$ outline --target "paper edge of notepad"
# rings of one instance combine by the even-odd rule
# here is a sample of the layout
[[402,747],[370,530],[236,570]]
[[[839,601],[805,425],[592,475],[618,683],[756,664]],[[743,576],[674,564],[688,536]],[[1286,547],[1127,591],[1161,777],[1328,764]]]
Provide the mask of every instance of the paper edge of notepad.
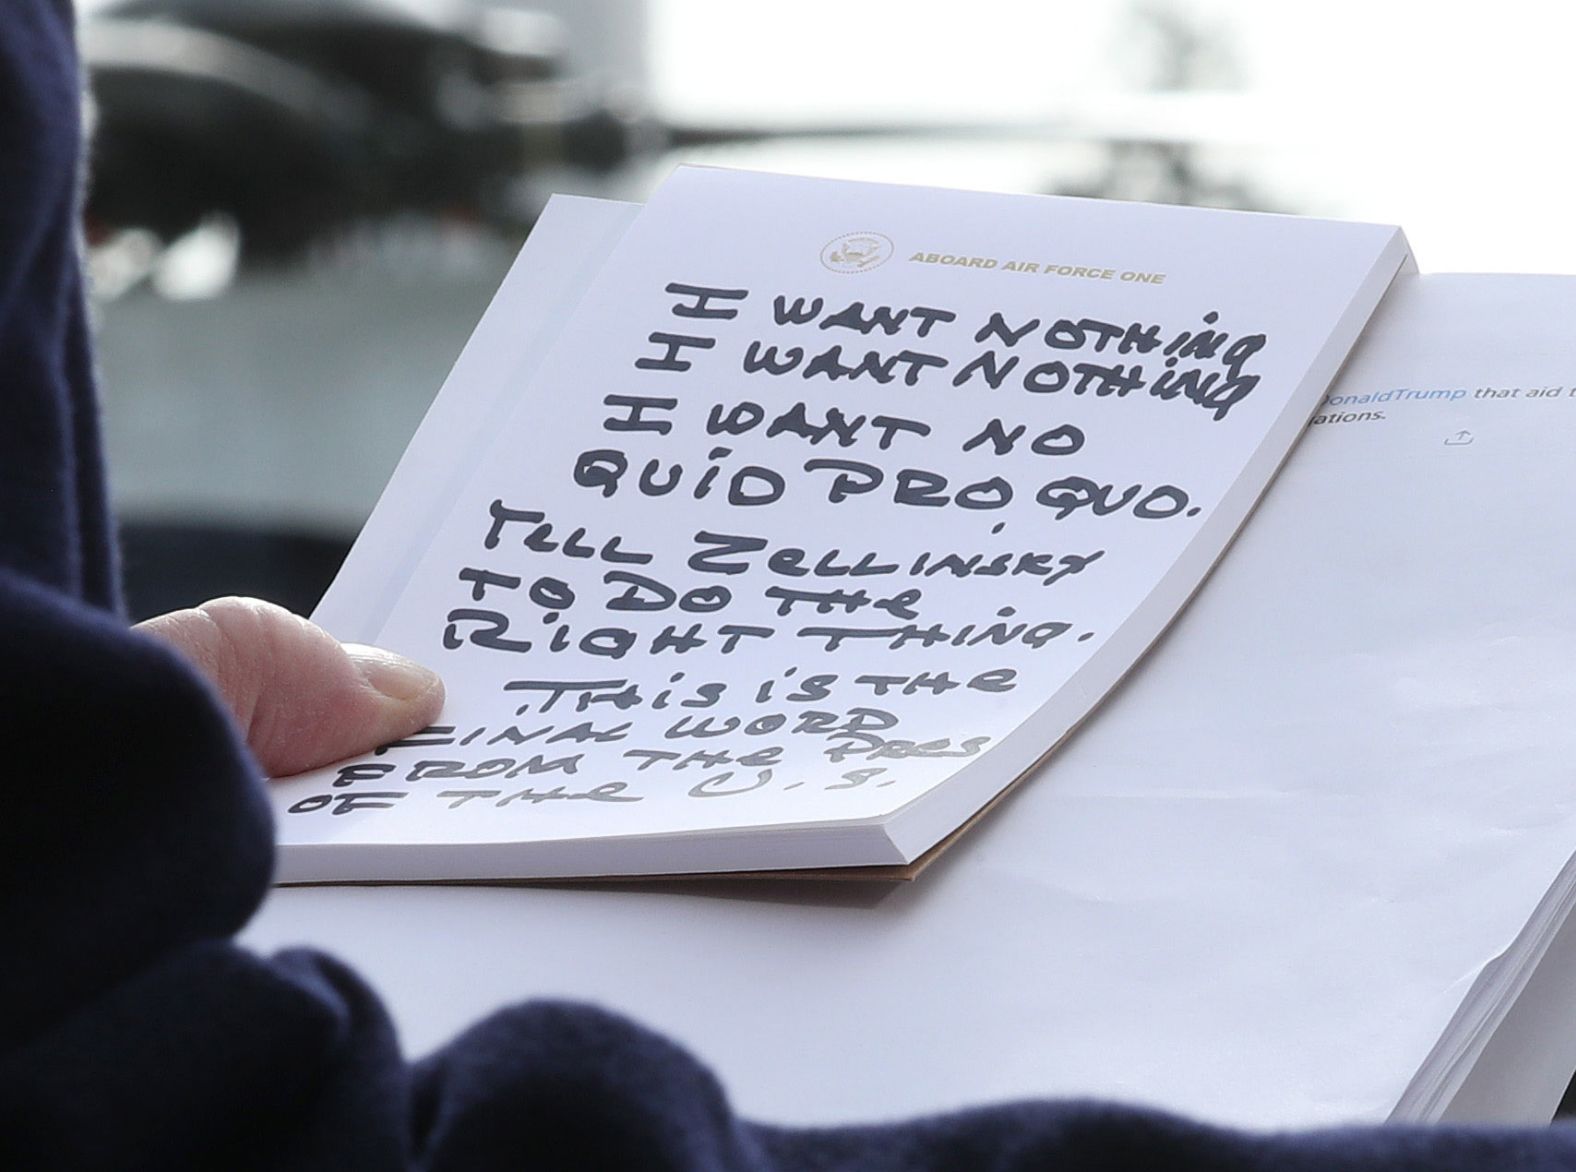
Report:
[[[468,478],[463,465],[456,466],[454,452],[476,453],[496,422],[512,407],[507,394],[529,378],[550,348],[549,334],[573,313],[604,261],[641,211],[635,203],[554,194],[549,201],[422,420],[341,567],[311,615],[313,621],[343,641],[376,644],[416,565]],[[379,599],[369,601],[362,586],[373,579],[383,581]],[[553,274],[553,280],[530,279],[538,269]],[[489,391],[487,401],[478,403],[478,390]],[[441,491],[433,491],[434,479],[443,482]],[[392,564],[395,572],[374,572]]]

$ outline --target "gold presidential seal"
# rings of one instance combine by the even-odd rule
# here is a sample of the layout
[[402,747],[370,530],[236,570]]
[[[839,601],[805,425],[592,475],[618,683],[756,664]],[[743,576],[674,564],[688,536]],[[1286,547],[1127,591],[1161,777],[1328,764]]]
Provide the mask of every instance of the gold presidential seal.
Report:
[[839,273],[856,273],[868,271],[880,266],[894,254],[894,243],[883,234],[875,232],[855,232],[842,235],[829,242],[821,251],[820,258],[823,265],[830,270]]

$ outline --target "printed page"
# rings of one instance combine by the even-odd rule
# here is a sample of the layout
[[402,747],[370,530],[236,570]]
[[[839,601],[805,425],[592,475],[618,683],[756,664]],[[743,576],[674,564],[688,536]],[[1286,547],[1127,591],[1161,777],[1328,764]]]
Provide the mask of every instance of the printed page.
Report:
[[[1176,565],[1191,562],[1174,610],[1229,538],[1405,252],[1395,229],[1232,213],[680,170],[627,232],[418,564],[379,639],[443,669],[451,697],[442,725],[372,757],[277,787],[287,865],[292,845],[559,842],[861,823],[892,816],[991,751],[1058,693],[1073,700],[1027,761],[1071,727],[1170,616],[1135,641],[1130,624]],[[1080,672],[1099,662],[1109,678],[1096,688]],[[1256,481],[1241,499],[1242,471],[1257,459]],[[994,793],[1028,762],[987,779]]]
[[[946,854],[925,882],[885,887],[727,883],[385,891],[298,888],[275,892],[247,942],[265,950],[307,941],[346,950],[388,997],[408,1049],[424,1052],[476,1017],[523,998],[571,995],[597,1002],[679,1037],[719,1072],[740,1112],[796,1124],[850,1123],[1022,1098],[1076,1096],[1141,1102],[1238,1127],[1277,1128],[1437,1118],[1545,1124],[1576,1061],[1570,941],[1538,958],[1563,907],[1557,880],[1575,848],[1576,554],[1568,519],[1576,428],[1576,277],[1433,276],[1398,282],[1314,424],[1201,594],[1141,665],[1037,776]],[[1507,965],[1562,995],[1530,1019],[1498,1020],[1521,983],[1504,978]],[[446,941],[423,965],[411,965],[412,938]]]

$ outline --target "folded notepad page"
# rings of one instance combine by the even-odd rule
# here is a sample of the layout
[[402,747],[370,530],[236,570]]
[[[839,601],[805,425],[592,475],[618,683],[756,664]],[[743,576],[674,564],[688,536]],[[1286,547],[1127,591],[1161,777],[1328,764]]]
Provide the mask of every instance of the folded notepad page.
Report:
[[275,784],[283,881],[474,879],[912,866],[1047,754],[1134,663],[1197,588],[1259,498],[1408,253],[1397,228],[1207,210],[909,188],[688,168],[677,171],[591,269],[553,295],[534,282],[528,247],[446,385],[418,458],[407,457],[324,608],[337,634],[358,597],[376,617],[375,640],[441,670],[450,696],[439,725],[364,758]]

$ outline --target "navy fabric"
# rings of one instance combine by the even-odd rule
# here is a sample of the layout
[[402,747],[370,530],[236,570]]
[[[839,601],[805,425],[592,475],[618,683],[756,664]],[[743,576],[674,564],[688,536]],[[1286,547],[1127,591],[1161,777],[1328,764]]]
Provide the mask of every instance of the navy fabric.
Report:
[[6,761],[0,856],[0,1169],[345,1169],[852,1170],[1353,1170],[1576,1169],[1576,1135],[1564,1128],[1512,1131],[1372,1129],[1272,1137],[1225,1132],[1156,1114],[1090,1103],[1008,1105],[899,1125],[829,1130],[788,1130],[739,1120],[713,1075],[673,1043],[593,1007],[529,1004],[484,1020],[424,1063],[407,1063],[377,997],[339,962],[305,950],[260,959],[230,942],[264,897],[272,862],[270,823],[256,770],[207,688],[170,654],[127,629],[118,599],[111,527],[106,513],[76,236],[80,118],[71,15],[67,0],[5,0],[0,18],[0,737]]

